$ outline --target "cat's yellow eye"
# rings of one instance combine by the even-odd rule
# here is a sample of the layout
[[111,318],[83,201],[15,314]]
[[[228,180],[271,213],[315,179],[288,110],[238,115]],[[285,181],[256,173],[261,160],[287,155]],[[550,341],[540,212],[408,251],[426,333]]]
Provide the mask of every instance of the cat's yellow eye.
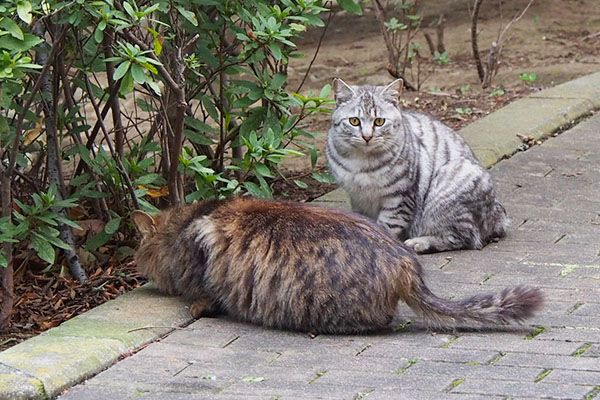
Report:
[[374,125],[378,127],[382,126],[383,124],[384,126],[385,120],[384,118],[376,118],[374,121]]
[[349,121],[352,126],[356,126],[360,125],[360,121],[359,119],[355,117],[351,117],[350,119],[349,117]]

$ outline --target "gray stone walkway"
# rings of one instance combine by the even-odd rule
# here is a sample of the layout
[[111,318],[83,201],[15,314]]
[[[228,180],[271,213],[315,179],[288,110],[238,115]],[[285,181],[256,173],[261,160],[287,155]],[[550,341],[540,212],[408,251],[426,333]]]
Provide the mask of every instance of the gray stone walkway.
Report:
[[479,251],[449,252],[421,257],[432,291],[448,297],[462,297],[518,284],[538,286],[544,289],[548,303],[539,315],[524,325],[497,331],[448,331],[430,330],[405,307],[401,309],[396,331],[366,336],[319,336],[312,338],[302,334],[268,330],[223,319],[202,319],[125,359],[81,385],[72,388],[60,399],[369,399],[546,398],[591,399],[600,393],[600,114],[563,134],[497,165],[492,170],[501,199],[514,222],[508,237]]

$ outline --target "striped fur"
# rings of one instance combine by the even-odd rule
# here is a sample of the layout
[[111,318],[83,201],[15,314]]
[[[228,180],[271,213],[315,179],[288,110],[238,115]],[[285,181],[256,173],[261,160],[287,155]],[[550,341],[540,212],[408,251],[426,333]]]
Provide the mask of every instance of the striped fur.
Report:
[[537,289],[521,288],[508,289],[500,294],[478,296],[462,301],[448,301],[433,295],[425,285],[422,268],[413,254],[369,219],[350,213],[307,204],[242,198],[198,203],[164,211],[154,218],[137,210],[131,218],[144,236],[135,257],[138,269],[155,283],[162,292],[173,295],[182,295],[193,303],[192,310],[195,317],[223,312],[236,319],[273,328],[313,332],[340,333],[353,333],[377,330],[388,327],[396,313],[398,302],[403,300],[418,314],[437,325],[471,324],[488,326],[524,320],[542,305],[542,295]]
[[[496,199],[494,186],[488,171],[480,165],[466,142],[454,131],[429,115],[400,109],[401,81],[396,81],[386,87],[364,86],[349,86],[337,78],[334,82],[337,103],[327,141],[327,156],[330,167],[339,185],[350,194],[353,210],[375,220],[407,245],[420,253],[466,248],[481,248],[492,239],[504,236],[509,222],[503,207]],[[385,118],[385,123],[379,127],[374,124],[375,118]],[[350,118],[359,118],[360,124],[354,127],[350,122]]]

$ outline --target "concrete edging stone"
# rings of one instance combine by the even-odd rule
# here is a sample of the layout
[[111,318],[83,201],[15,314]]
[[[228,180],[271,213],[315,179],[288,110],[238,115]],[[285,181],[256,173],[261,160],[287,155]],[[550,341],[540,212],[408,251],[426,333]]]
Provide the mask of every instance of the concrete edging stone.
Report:
[[158,293],[152,284],[147,284],[141,287],[103,304],[37,336],[12,347],[0,353],[0,399],[46,399],[56,397],[64,390],[92,376],[118,361],[120,357],[172,331],[174,327],[187,325],[193,320],[185,302],[179,298],[163,296]]

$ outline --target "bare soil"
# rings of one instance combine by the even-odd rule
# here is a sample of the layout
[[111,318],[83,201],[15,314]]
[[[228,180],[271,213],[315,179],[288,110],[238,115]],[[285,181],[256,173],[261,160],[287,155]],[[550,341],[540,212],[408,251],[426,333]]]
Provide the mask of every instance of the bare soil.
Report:
[[[501,67],[490,89],[481,90],[471,54],[469,0],[454,0],[446,1],[424,0],[420,13],[424,18],[423,26],[427,29],[428,23],[441,14],[446,18],[445,43],[451,62],[444,66],[438,65],[419,92],[404,91],[404,106],[432,114],[451,127],[458,129],[529,93],[600,70],[600,33],[600,8],[597,0],[537,0],[521,20],[513,25],[504,48]],[[138,286],[144,282],[130,265],[112,261],[94,272],[90,271],[90,284],[81,285],[61,275],[61,268],[47,272],[30,268],[17,274],[15,285],[17,300],[11,329],[0,334],[0,351]],[[306,73],[306,81],[300,91],[317,93],[334,77],[339,77],[352,84],[386,84],[393,79],[386,70],[387,58],[386,49],[373,11],[367,8],[363,17],[357,17],[338,10],[334,13],[311,69],[307,70],[322,33],[322,28],[308,31],[297,46],[307,56],[290,62],[288,90],[296,90]],[[491,43],[506,23],[527,4],[527,0],[484,1],[480,14],[479,31],[479,46],[485,57]],[[310,162],[304,158],[293,158],[284,165],[286,173],[309,184],[309,189],[300,189],[290,180],[281,180],[273,185],[278,196],[299,200],[309,200],[333,189],[333,185],[320,184],[309,178]],[[306,121],[304,128],[321,134],[314,142],[320,153],[318,168],[325,169],[324,145],[329,123],[328,115],[321,115]],[[519,73],[537,73],[535,83],[525,83],[520,79]],[[502,96],[489,96],[497,88],[505,91]],[[415,40],[426,48],[422,33]],[[497,6],[502,2],[502,12]]]

